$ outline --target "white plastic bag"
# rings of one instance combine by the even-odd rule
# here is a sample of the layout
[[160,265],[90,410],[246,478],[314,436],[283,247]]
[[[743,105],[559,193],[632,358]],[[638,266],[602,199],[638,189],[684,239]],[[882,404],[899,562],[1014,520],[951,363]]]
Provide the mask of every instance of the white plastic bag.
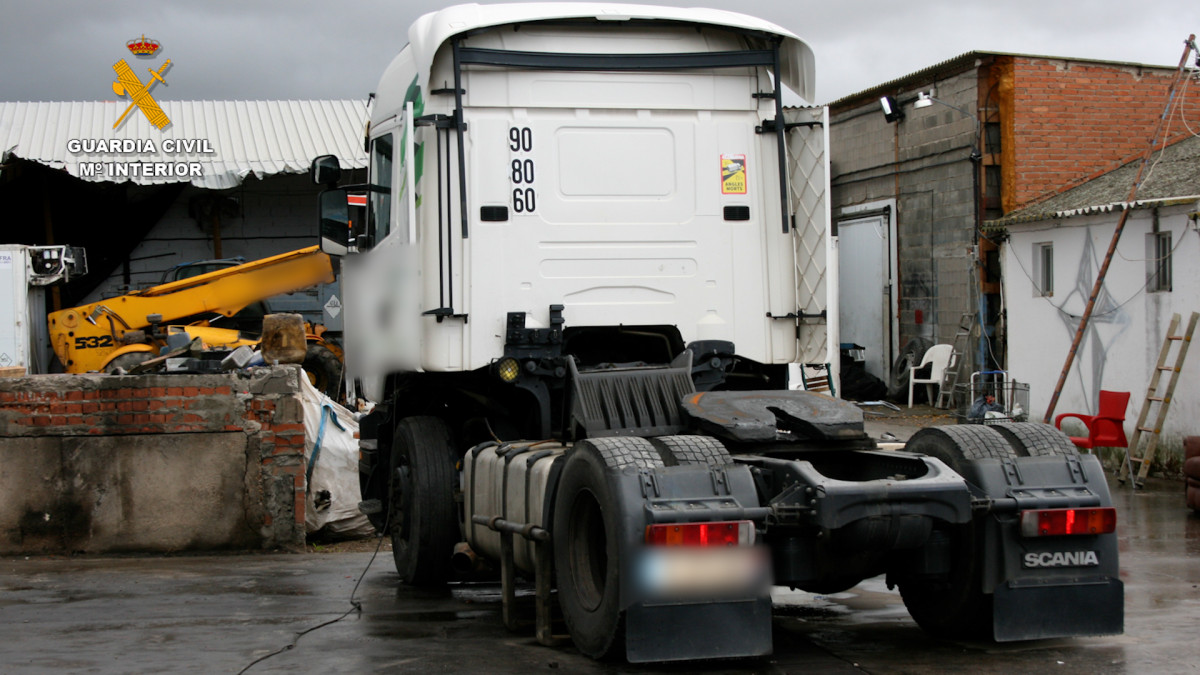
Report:
[[307,490],[305,521],[307,534],[318,532],[342,538],[360,538],[373,536],[376,532],[367,518],[357,509],[361,498],[358,469],[358,423],[351,412],[320,392],[301,373],[301,399],[304,411]]

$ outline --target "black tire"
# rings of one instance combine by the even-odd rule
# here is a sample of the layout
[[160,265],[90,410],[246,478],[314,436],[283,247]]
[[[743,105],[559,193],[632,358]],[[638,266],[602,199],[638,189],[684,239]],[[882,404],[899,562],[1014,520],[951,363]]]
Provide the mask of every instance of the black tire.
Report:
[[554,561],[559,603],[572,640],[583,655],[598,659],[619,657],[624,651],[623,615],[620,608],[621,522],[616,495],[607,474],[627,466],[650,467],[664,466],[658,453],[649,442],[640,437],[587,439],[579,442],[568,453],[557,489],[553,519]]
[[1029,422],[1001,424],[989,426],[1004,437],[1018,456],[1078,456],[1078,450],[1066,434],[1049,424]]
[[887,392],[888,398],[897,401],[906,401],[910,371],[911,367],[919,364],[926,351],[933,344],[930,340],[923,338],[913,338],[901,350],[893,364],[891,374],[891,382]]
[[[948,530],[951,550],[951,567],[948,577],[937,580],[912,578],[899,583],[901,595],[910,614],[923,630],[940,637],[978,639],[992,637],[992,596],[983,592],[983,523],[980,518]],[[904,449],[938,458],[969,481],[977,480],[972,464],[975,460],[1015,458],[1017,454],[994,426],[961,425],[926,428],[916,432]]]
[[724,466],[733,463],[731,455],[722,443],[713,437],[696,435],[676,435],[657,437],[649,439],[661,458],[664,466],[691,465]]
[[111,374],[119,368],[126,371],[154,357],[154,354],[150,352],[128,352],[117,357],[107,364],[104,369],[107,374]]
[[1016,457],[1015,452],[1004,437],[996,429],[997,425],[952,425],[923,428],[912,436],[905,446],[906,451],[929,455],[941,460],[969,481],[973,480],[975,473],[971,465],[974,460],[985,459],[1002,459]]
[[302,366],[310,381],[319,391],[337,401],[341,386],[343,367],[341,360],[328,348],[319,344],[310,344],[307,348],[305,357]]
[[454,499],[456,455],[453,450],[448,429],[444,421],[433,417],[409,417],[400,420],[395,427],[391,468],[390,527],[395,565],[402,582],[418,586],[437,586],[447,581],[454,546],[461,540],[457,506]]

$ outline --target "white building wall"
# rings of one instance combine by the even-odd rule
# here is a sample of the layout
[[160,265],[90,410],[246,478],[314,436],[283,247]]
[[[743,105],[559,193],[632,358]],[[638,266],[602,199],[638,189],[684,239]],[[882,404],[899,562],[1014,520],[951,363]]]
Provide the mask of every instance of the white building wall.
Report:
[[[1132,394],[1126,416],[1126,433],[1131,436],[1173,313],[1182,314],[1181,332],[1192,311],[1200,311],[1200,267],[1193,262],[1200,259],[1200,233],[1187,214],[1196,211],[1196,204],[1134,210],[1130,215],[1078,353],[1055,410],[1055,415],[1067,412],[1096,413],[1099,389],[1128,391]],[[1009,333],[1008,369],[1013,380],[1030,384],[1031,419],[1041,419],[1047,408],[1120,214],[1108,213],[1009,226],[1010,238],[1004,248],[1004,287]],[[1200,434],[1200,350],[1190,350],[1167,418],[1160,447],[1180,453],[1182,436]],[[1172,231],[1173,290],[1156,292],[1148,291],[1147,235],[1151,233],[1157,210],[1158,231]],[[1035,291],[1035,245],[1048,242],[1054,246],[1053,296],[1044,296]]]

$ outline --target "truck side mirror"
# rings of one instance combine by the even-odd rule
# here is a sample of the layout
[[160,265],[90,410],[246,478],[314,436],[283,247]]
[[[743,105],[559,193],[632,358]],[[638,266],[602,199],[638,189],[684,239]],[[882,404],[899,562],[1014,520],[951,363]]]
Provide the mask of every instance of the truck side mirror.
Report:
[[310,176],[314,184],[331,187],[337,184],[340,179],[341,170],[339,161],[335,155],[323,155],[315,158],[312,162],[310,168]]
[[345,256],[349,251],[350,228],[351,224],[347,199],[347,191],[340,189],[331,189],[321,192],[319,196],[320,216],[320,247],[323,253],[336,257]]

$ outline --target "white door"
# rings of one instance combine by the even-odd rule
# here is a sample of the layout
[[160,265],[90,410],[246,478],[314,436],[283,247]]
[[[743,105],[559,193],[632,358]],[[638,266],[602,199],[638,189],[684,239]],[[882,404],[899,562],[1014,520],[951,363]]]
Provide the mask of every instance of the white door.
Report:
[[839,221],[838,226],[841,260],[839,271],[840,297],[840,343],[854,343],[865,348],[865,370],[889,384],[892,352],[891,318],[892,314],[889,220],[889,214],[885,213],[862,218]]

